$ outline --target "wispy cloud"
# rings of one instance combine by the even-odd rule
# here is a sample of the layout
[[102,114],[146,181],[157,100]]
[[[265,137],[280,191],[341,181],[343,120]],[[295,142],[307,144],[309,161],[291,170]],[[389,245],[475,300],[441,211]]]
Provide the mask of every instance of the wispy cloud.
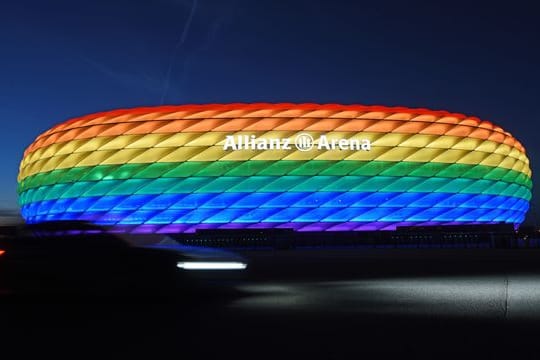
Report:
[[162,86],[162,82],[158,77],[150,75],[148,72],[142,70],[135,72],[130,72],[128,71],[115,69],[101,62],[95,60],[86,56],[80,55],[81,60],[97,71],[111,78],[111,79],[128,87],[136,87],[142,89],[144,89],[153,94],[157,94],[161,93]]
[[[169,89],[169,85],[173,66],[177,56],[179,50],[185,42],[187,36],[194,16],[196,11],[197,5],[197,0],[193,0],[190,12],[186,22],[184,25],[181,35],[173,50],[169,64],[166,74],[161,97],[160,104],[163,104]],[[182,69],[184,69],[184,65]]]

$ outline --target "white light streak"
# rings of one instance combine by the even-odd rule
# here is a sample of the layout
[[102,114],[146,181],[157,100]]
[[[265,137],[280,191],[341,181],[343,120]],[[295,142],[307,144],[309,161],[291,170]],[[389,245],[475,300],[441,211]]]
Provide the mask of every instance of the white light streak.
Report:
[[191,261],[189,262],[178,262],[176,267],[186,270],[242,270],[247,268],[247,264],[240,262],[207,262]]

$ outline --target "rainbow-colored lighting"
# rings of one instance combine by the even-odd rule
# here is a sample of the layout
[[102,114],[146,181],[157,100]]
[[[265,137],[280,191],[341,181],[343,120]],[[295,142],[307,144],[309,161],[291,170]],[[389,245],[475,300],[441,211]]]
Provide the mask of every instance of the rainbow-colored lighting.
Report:
[[[400,225],[432,225],[492,223],[504,222],[518,225],[524,220],[531,196],[531,172],[524,148],[512,135],[489,122],[459,114],[421,109],[357,105],[279,104],[258,103],[167,106],[117,110],[79,117],[60,124],[41,134],[25,151],[18,178],[18,189],[22,215],[29,224],[52,220],[87,220],[101,224],[116,225],[129,231],[166,233],[189,232],[204,228],[292,228],[301,231],[391,230]],[[293,144],[290,149],[232,149],[225,146],[228,136],[256,139],[283,139]],[[318,148],[318,141],[323,137],[338,142],[343,139],[369,141],[369,150]],[[310,150],[295,148],[295,141],[301,133],[314,139],[314,147]]]

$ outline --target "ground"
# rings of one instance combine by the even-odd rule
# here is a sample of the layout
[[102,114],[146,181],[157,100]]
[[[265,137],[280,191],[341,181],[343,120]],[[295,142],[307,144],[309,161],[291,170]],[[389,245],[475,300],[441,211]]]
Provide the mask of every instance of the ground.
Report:
[[305,249],[273,251],[245,251],[244,255],[251,261],[247,278],[240,284],[215,291],[188,293],[177,299],[149,298],[24,299],[15,301],[5,298],[0,308],[3,348],[14,348],[20,353],[38,351],[42,354],[67,352],[77,356],[88,353],[119,355],[181,356],[185,358],[278,358],[327,359],[391,357],[408,358],[462,358],[474,355],[484,358],[537,357],[540,352],[535,346],[540,319],[540,250],[456,249]]

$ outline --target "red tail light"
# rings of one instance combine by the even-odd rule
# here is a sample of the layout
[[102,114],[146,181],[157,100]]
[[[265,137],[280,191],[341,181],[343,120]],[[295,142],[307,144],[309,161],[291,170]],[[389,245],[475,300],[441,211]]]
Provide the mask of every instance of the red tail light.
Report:
[[5,254],[5,250],[0,249],[0,256],[4,255]]

